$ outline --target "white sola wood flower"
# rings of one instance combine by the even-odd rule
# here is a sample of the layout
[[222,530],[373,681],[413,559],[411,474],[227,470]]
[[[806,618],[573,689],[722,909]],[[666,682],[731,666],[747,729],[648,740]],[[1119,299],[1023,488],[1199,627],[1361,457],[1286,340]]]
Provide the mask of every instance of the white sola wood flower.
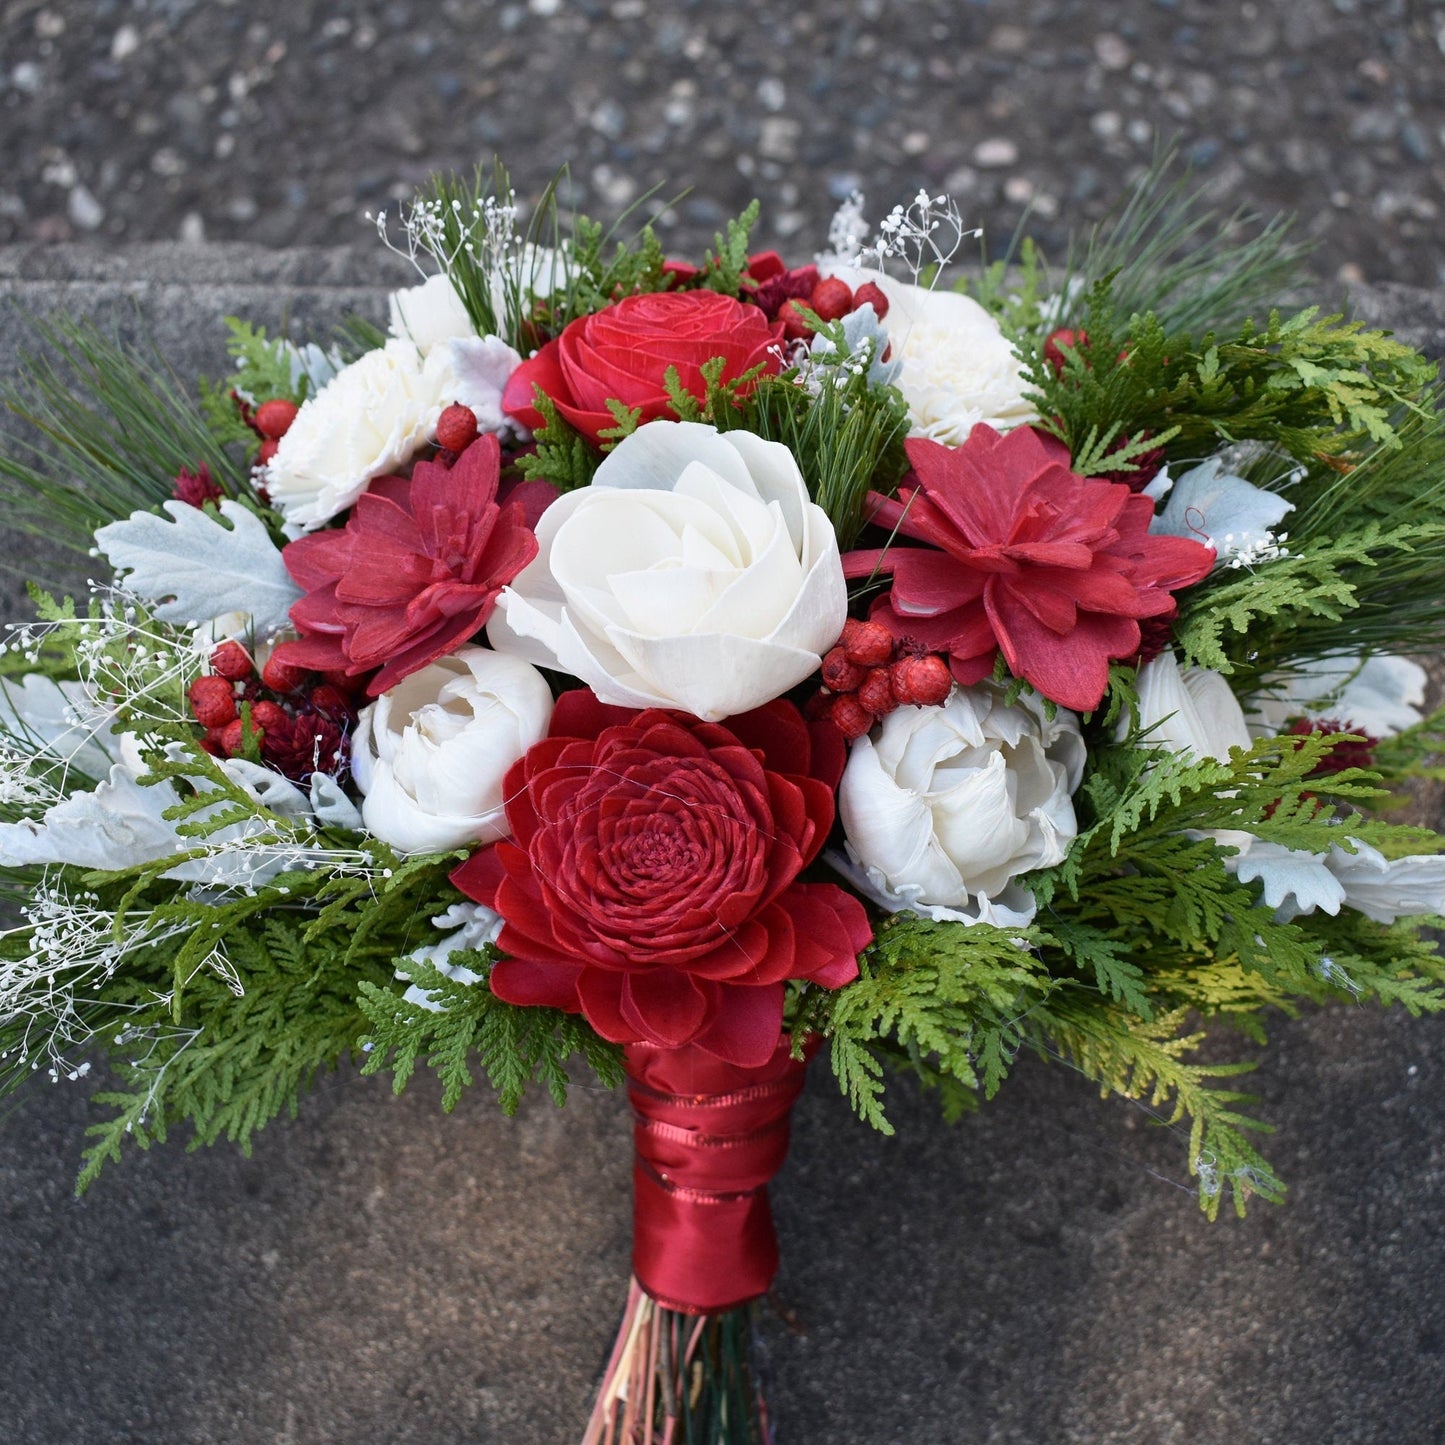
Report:
[[836,536],[823,510],[811,502],[796,461],[786,447],[744,432],[719,433],[709,425],[658,421],[640,428],[611,451],[589,486],[567,494],[545,511],[537,530],[540,553],[501,594],[487,633],[495,648],[577,676],[605,702],[630,707],[678,707],[710,721],[733,716],[772,700],[809,676],[841,633],[846,614],[846,593]]
[[1031,696],[1006,707],[999,691],[982,686],[957,690],[943,707],[899,708],[853,745],[839,792],[839,809],[855,881],[870,897],[892,911],[910,910],[929,917],[1022,926],[1033,917],[1035,901],[1015,880],[1025,872],[1061,862],[1078,829],[1071,799],[1082,775],[1086,751],[1075,716],[1060,708],[1050,720]]
[[360,816],[368,830],[401,852],[441,851],[475,841],[492,842],[507,835],[502,779],[513,764],[546,734],[554,702],[543,675],[523,660],[471,645],[414,673],[361,712],[352,742],[352,769],[358,786],[365,795]]

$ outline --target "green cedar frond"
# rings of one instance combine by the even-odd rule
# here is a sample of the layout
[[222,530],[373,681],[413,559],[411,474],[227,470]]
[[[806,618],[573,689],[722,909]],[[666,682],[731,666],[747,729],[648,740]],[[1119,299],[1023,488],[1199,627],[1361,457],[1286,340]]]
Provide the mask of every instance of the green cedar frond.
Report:
[[565,1103],[569,1081],[566,1070],[567,1059],[580,1054],[607,1087],[615,1087],[622,1077],[622,1050],[598,1037],[582,1017],[547,1008],[519,1007],[497,1000],[485,982],[496,955],[489,949],[452,952],[447,961],[481,975],[480,983],[460,984],[428,963],[413,959],[398,960],[398,968],[408,981],[424,990],[435,1007],[429,1008],[404,998],[394,987],[363,984],[359,1004],[369,1023],[366,1075],[390,1068],[394,1092],[401,1093],[420,1059],[437,1072],[443,1087],[443,1109],[450,1113],[473,1080],[468,1061],[475,1050],[507,1114],[514,1113],[530,1083],[541,1081],[559,1108]]
[[1204,1039],[1202,1032],[1186,1033],[1183,1009],[1144,1023],[1113,1007],[1100,1008],[1069,990],[1059,990],[1030,1014],[1024,1026],[1033,1044],[1047,1056],[1057,1051],[1108,1094],[1145,1101],[1150,1108],[1164,1111],[1161,1122],[1171,1126],[1187,1118],[1190,1126],[1188,1152],[1190,1173],[1197,1178],[1200,1206],[1211,1220],[1215,1218],[1227,1192],[1238,1215],[1244,1216],[1248,1199],[1256,1194],[1273,1203],[1282,1199],[1285,1188],[1271,1167],[1246,1138],[1247,1133],[1272,1132],[1272,1127],[1240,1111],[1238,1105],[1250,1102],[1249,1095],[1216,1086],[1214,1081],[1235,1077],[1255,1067],[1249,1062],[1204,1065],[1186,1061]]
[[543,426],[535,432],[536,451],[520,457],[518,465],[525,479],[548,481],[563,492],[588,485],[602,460],[602,453],[560,417],[555,405],[538,387],[534,392],[534,404],[543,418]]
[[[76,1190],[82,1192],[128,1143],[144,1149],[167,1138],[169,1129],[184,1120],[192,1125],[191,1149],[227,1138],[249,1153],[253,1133],[281,1112],[297,1113],[300,1096],[322,1072],[355,1053],[366,1023],[356,1004],[357,985],[388,976],[379,965],[344,963],[342,950],[319,948],[304,941],[299,923],[274,913],[228,935],[226,957],[232,981],[214,969],[198,967],[187,981],[184,1010],[174,1021],[164,1000],[158,1010],[153,983],[138,978],[129,985],[128,996],[137,1009],[127,1028],[133,1042],[111,1055],[110,1065],[122,1088],[96,1096],[117,1112],[92,1128]],[[127,990],[117,986],[116,1001],[127,1002]]]
[[841,1088],[859,1116],[886,1134],[893,1132],[882,1109],[883,1053],[894,1054],[926,1080],[941,1074],[966,1091],[992,1098],[1002,1082],[1022,1037],[1020,1020],[1054,986],[1027,945],[1029,932],[929,920],[899,913],[885,920],[859,963],[860,979],[838,991],[806,990],[800,1002],[794,1034],[818,1031],[828,1036],[832,1064]]

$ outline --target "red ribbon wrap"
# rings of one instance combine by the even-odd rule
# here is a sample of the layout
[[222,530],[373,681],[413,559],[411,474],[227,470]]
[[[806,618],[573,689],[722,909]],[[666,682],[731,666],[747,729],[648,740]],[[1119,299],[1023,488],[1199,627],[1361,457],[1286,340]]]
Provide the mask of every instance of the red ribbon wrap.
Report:
[[807,1061],[791,1059],[789,1040],[783,1037],[769,1062],[754,1069],[728,1064],[694,1047],[664,1049],[640,1043],[626,1047],[626,1068],[634,1114],[634,1275],[647,1294],[664,1307],[688,1314],[721,1313],[767,1293],[780,1260],[766,1187],[787,1156],[792,1106],[802,1091]]

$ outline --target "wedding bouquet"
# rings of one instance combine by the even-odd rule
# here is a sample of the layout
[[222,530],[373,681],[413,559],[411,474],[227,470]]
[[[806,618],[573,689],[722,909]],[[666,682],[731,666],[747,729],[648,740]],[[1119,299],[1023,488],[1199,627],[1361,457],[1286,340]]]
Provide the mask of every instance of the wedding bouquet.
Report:
[[1190,1122],[1188,1161],[1205,1213],[1282,1195],[1235,1080],[1250,1064],[1199,1052],[1221,1030],[1263,1045],[1267,1016],[1340,999],[1445,1008],[1445,967],[1422,927],[1445,908],[1442,838],[1385,817],[1407,778],[1436,775],[1442,715],[1422,716],[1427,676],[1409,657],[1439,646],[1445,612],[1445,435],[1433,364],[1386,334],[1309,309],[1280,313],[1299,259],[1275,224],[1248,238],[1154,176],[1055,269],[1025,240],[1004,261],[954,276],[967,232],[947,199],[921,194],[870,231],[855,197],[804,265],[749,247],[754,205],[695,263],[669,259],[650,225],[621,240],[543,195],[525,223],[501,170],[486,180],[441,179],[378,230],[423,278],[392,295],[387,332],[357,317],[336,338],[276,338],[231,318],[232,376],[179,386],[158,359],[73,320],[54,323],[4,400],[41,433],[0,461],[11,524],[112,567],[78,602],[39,590],[0,652],[0,861],[13,924],[0,937],[0,1088],[111,1070],[79,1180],[186,1121],[196,1143],[249,1138],[342,1059],[405,1084],[421,1061],[438,1071],[450,1110],[480,1065],[509,1111],[536,1081],[561,1104],[579,1066],[629,1090],[635,1113],[634,1283],[586,1440],[763,1441],[772,1438],[749,1352],[751,1303],[767,1292],[778,1260],[766,1189],[787,1151],[789,1112],[816,1054],[865,1122],[884,1131],[887,1075],[913,1072],[953,1118],[998,1090],[1020,1049],[1064,1058],[1101,1086]]

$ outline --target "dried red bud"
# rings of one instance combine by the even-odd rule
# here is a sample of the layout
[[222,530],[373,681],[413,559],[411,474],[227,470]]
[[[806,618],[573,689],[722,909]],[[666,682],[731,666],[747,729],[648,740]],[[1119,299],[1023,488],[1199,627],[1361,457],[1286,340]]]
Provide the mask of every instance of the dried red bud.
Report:
[[208,728],[200,743],[202,749],[213,756],[222,757],[229,756],[224,744],[225,727]]
[[1073,352],[1079,352],[1088,346],[1088,335],[1083,329],[1059,328],[1049,334],[1044,344],[1043,353],[1045,359],[1054,370],[1057,375],[1062,376],[1069,360],[1063,348],[1067,347]]
[[839,643],[849,660],[863,667],[880,667],[892,660],[894,649],[893,635],[880,623],[849,618],[845,625]]
[[900,703],[922,706],[937,706],[945,702],[951,692],[953,680],[947,663],[936,654],[902,658],[891,666],[893,689]]
[[854,696],[845,695],[834,698],[829,713],[830,719],[847,740],[852,741],[866,734],[873,725],[874,717]]
[[244,681],[253,675],[254,665],[250,656],[240,643],[231,638],[217,646],[210,654],[209,665],[214,674],[232,681]]
[[460,403],[452,403],[442,411],[437,423],[436,434],[437,445],[455,453],[463,452],[478,436],[477,418],[470,408]]
[[825,322],[834,321],[849,313],[854,307],[854,295],[847,283],[838,278],[823,278],[813,288],[808,305]]
[[298,690],[305,682],[309,674],[306,670],[285,662],[273,656],[266,662],[261,674],[262,680],[267,687],[278,693],[289,693]]
[[877,284],[870,281],[857,288],[853,294],[854,310],[866,304],[871,304],[879,321],[883,320],[888,313],[889,303],[885,294]]
[[286,434],[299,411],[295,402],[283,398],[274,398],[260,405],[254,413],[253,426],[264,438],[275,441]]
[[785,339],[792,340],[806,339],[813,334],[812,329],[796,309],[791,300],[783,303],[776,313],[776,319],[783,322]]
[[176,476],[173,483],[173,495],[175,499],[197,508],[203,507],[206,503],[220,500],[223,495],[222,489],[213,479],[206,464],[202,462],[194,473],[184,468]]
[[193,681],[187,691],[188,700],[192,711],[198,722],[208,729],[222,728],[236,717],[236,705],[231,682],[224,677],[212,675],[200,677]]
[[321,683],[310,691],[309,702],[312,709],[321,715],[335,719],[350,718],[353,711],[350,693],[342,690],[329,683]]
[[894,710],[899,704],[892,685],[891,669],[887,667],[877,667],[870,669],[854,695],[862,706],[879,718]]
[[864,670],[849,660],[842,646],[835,646],[822,658],[821,671],[824,684],[835,693],[853,692],[863,680]]

